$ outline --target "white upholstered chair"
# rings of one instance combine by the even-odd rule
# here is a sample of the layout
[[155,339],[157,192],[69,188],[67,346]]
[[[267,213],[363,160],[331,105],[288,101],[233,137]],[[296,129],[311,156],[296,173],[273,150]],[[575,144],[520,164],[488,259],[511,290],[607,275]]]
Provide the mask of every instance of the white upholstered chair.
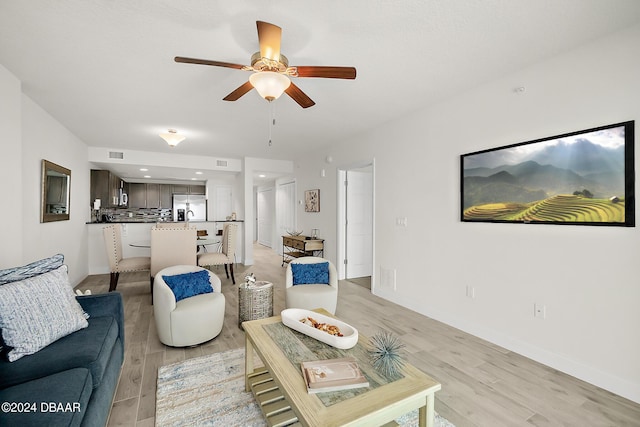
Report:
[[224,265],[227,278],[229,278],[229,272],[226,266],[230,267],[232,283],[235,284],[235,279],[233,269],[233,265],[235,261],[235,255],[237,228],[237,224],[225,224],[223,231],[221,250],[220,252],[208,252],[198,255],[198,265],[204,267],[209,267],[217,265]]
[[180,226],[177,228],[161,228],[155,227],[151,229],[151,249],[150,278],[151,292],[153,296],[153,284],[156,274],[161,270],[167,267],[178,265],[197,265],[196,244],[196,227],[187,228]]
[[106,250],[108,257],[110,269],[110,281],[109,292],[116,290],[117,285],[120,273],[150,270],[150,257],[135,257],[123,258],[122,249],[121,224],[113,224],[103,228],[104,237]]
[[155,228],[188,228],[190,227],[188,222],[156,222],[155,224]]
[[[178,265],[163,269],[157,272],[154,282],[153,300],[154,314],[158,335],[161,342],[169,346],[180,347],[195,345],[211,340],[220,334],[223,326],[225,307],[225,298],[222,293],[220,279],[212,272],[200,267],[191,265]],[[213,288],[213,292],[189,297],[176,302],[175,295],[162,276],[169,276],[206,270],[209,275],[209,281]]]
[[[329,260],[318,257],[302,257],[292,260],[287,267],[285,277],[285,304],[287,308],[300,308],[312,310],[318,308],[323,308],[335,315],[337,305],[338,289],[338,277],[336,268]],[[296,277],[295,270],[297,266],[303,266],[309,264],[318,264],[320,263],[328,263],[328,283],[318,283],[300,284],[300,278]]]

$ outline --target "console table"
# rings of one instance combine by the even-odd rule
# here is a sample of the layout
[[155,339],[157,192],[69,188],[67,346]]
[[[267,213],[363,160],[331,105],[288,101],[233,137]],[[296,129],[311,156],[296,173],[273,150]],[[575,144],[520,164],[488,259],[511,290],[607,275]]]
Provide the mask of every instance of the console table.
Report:
[[283,259],[282,266],[296,258],[308,256],[316,256],[323,257],[324,239],[314,239],[308,236],[299,235],[295,236],[287,235],[289,236],[282,236],[283,242]]

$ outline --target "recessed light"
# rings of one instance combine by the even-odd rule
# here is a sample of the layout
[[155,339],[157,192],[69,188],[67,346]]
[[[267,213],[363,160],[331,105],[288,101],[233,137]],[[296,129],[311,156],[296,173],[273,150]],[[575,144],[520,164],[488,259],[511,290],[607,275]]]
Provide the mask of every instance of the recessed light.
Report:
[[267,176],[263,174],[260,174],[259,176],[260,178],[264,178]]
[[191,178],[191,180],[196,181],[194,180],[198,180],[195,178]]
[[151,178],[151,176],[147,175],[145,175],[144,178]]
[[197,175],[201,175],[204,173],[200,171],[196,171],[195,174]]
[[149,170],[146,168],[141,168],[140,171],[141,171],[145,172]]

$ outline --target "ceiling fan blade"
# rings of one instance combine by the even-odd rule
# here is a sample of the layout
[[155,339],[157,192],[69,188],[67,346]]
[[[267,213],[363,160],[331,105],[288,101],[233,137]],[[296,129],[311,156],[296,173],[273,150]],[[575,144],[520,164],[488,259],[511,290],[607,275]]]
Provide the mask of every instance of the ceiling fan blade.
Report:
[[260,48],[261,57],[270,59],[278,62],[280,58],[280,50],[282,29],[275,25],[261,21],[256,21]]
[[303,108],[307,108],[315,105],[315,102],[308,97],[303,91],[292,82],[288,88],[284,91]]
[[174,57],[175,62],[184,63],[198,64],[203,65],[217,66],[230,68],[237,69],[243,69],[243,65],[231,63],[216,61],[200,59],[181,57]]
[[356,79],[356,71],[355,67],[320,66],[297,66],[298,77],[313,77],[326,78],[349,79]]
[[237,100],[252,89],[253,89],[253,85],[248,81],[242,85],[226,96],[223,100],[228,101],[235,101]]

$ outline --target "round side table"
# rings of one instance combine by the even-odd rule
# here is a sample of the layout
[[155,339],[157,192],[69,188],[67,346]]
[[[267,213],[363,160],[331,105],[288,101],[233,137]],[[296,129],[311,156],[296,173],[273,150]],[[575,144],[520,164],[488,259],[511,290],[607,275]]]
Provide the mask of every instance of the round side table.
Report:
[[244,321],[254,320],[266,318],[273,316],[273,284],[265,281],[256,281],[253,285],[249,286],[245,283],[239,285],[238,290],[239,311],[238,313],[239,321],[238,325],[241,327]]

